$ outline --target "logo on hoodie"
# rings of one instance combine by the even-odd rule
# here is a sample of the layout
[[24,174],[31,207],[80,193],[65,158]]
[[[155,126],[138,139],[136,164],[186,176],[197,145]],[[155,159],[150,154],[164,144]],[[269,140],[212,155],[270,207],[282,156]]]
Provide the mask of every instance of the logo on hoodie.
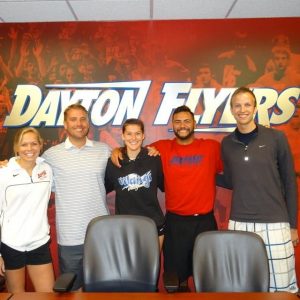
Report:
[[135,173],[130,174],[124,177],[122,177],[118,178],[118,181],[121,186],[122,186],[122,190],[127,189],[128,191],[132,190],[136,191],[142,187],[149,188],[151,183],[152,179],[151,171],[148,171],[148,172],[141,176]]

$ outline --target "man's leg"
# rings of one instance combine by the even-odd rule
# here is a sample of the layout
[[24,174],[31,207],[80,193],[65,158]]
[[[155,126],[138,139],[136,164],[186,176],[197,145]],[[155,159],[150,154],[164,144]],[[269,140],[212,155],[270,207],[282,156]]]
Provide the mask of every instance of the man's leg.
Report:
[[66,246],[58,245],[59,266],[61,274],[66,273],[74,273],[76,274],[76,278],[73,285],[72,290],[75,291],[81,289],[83,285],[83,245],[70,246]]
[[171,291],[188,291],[187,281],[188,277],[192,274],[191,257],[193,242],[194,225],[193,218],[186,217],[168,213],[166,217],[166,222],[165,239],[163,247],[164,259],[164,281],[166,287],[169,284]]

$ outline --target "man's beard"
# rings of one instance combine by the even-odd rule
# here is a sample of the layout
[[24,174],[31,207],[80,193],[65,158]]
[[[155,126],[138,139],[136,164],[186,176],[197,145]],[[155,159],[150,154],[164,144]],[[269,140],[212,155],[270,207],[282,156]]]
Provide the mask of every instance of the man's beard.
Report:
[[175,136],[180,140],[183,141],[190,139],[193,135],[194,133],[194,129],[192,130],[185,136],[181,136],[176,132],[178,131],[174,131]]

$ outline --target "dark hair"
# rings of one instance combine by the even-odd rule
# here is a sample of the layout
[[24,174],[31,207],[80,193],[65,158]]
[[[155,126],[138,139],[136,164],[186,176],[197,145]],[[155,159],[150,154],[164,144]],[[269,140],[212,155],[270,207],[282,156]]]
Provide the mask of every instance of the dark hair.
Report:
[[173,120],[174,116],[174,115],[182,112],[186,112],[190,114],[194,120],[194,114],[188,106],[184,105],[181,106],[177,107],[174,111],[172,117]]
[[64,121],[66,121],[68,113],[71,109],[81,110],[86,113],[87,116],[88,114],[88,112],[84,106],[83,106],[79,103],[74,103],[76,104],[72,104],[65,109],[64,112]]
[[230,107],[232,107],[233,100],[237,95],[247,93],[251,95],[252,95],[252,96],[254,100],[254,107],[258,106],[257,105],[257,102],[255,94],[250,89],[246,87],[238,87],[240,88],[236,89],[234,93],[232,94],[230,102]]
[[124,123],[122,127],[122,133],[124,133],[126,129],[127,126],[130,125],[135,125],[139,126],[143,134],[144,132],[144,124],[140,119],[134,118],[129,118],[131,119],[127,119]]

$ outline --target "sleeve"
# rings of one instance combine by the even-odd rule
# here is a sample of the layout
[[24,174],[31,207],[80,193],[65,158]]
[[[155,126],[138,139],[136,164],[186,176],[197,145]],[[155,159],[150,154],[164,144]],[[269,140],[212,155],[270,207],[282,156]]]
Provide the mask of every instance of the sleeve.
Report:
[[55,192],[55,185],[53,173],[52,167],[48,164],[47,163],[50,174],[50,186],[51,192]]
[[[51,162],[49,154],[49,150],[46,150],[42,155],[41,157],[46,160],[45,161],[50,167],[52,172]],[[55,179],[56,178],[52,177],[51,186],[51,191],[55,193]]]
[[216,169],[217,173],[219,173],[223,172],[223,164],[221,152],[221,146],[219,142],[216,142],[216,160],[217,164],[216,165]]
[[6,167],[0,170],[0,218],[2,217],[3,209],[4,209],[3,205],[5,201],[5,191],[8,183],[7,181],[9,177],[8,167]]
[[51,191],[55,193],[55,179],[52,180]]
[[220,187],[227,189],[232,189],[232,187],[228,185],[225,179],[225,178],[224,174],[217,174],[216,179],[216,184],[219,188]]
[[106,145],[107,157],[109,159],[111,155],[112,151],[111,147],[109,147],[109,146],[105,144]]
[[112,177],[113,172],[112,168],[113,168],[112,164],[111,159],[108,159],[108,160],[105,173],[105,186],[106,192],[107,194],[114,190],[114,185]]
[[162,165],[161,158],[159,157],[157,157],[157,163],[158,167],[157,174],[157,180],[159,189],[163,192],[165,191],[164,186],[164,177]]
[[42,153],[41,157],[45,159],[46,163],[51,164],[49,161],[49,155],[48,157],[49,150],[46,150],[46,151]]
[[217,176],[217,185],[224,187],[228,189],[232,189],[231,173],[228,160],[226,157],[226,142],[223,138],[223,140],[221,144],[221,156],[223,163],[223,177]]
[[297,213],[298,209],[297,196],[297,190],[296,173],[295,173],[293,157],[286,137],[283,132],[278,131],[277,147],[278,149],[277,153],[278,167],[283,189],[286,202],[289,219],[290,224],[291,228],[297,228]]
[[154,142],[149,145],[145,146],[148,147],[148,146],[156,148],[160,153],[162,149],[162,144],[160,140],[159,140],[155,142]]
[[[7,173],[7,168],[0,170],[0,219],[2,224],[2,220],[4,211],[5,196],[5,192],[7,184],[7,180],[9,177]],[[1,225],[0,227],[0,246],[1,244]],[[1,257],[1,253],[0,255]]]

